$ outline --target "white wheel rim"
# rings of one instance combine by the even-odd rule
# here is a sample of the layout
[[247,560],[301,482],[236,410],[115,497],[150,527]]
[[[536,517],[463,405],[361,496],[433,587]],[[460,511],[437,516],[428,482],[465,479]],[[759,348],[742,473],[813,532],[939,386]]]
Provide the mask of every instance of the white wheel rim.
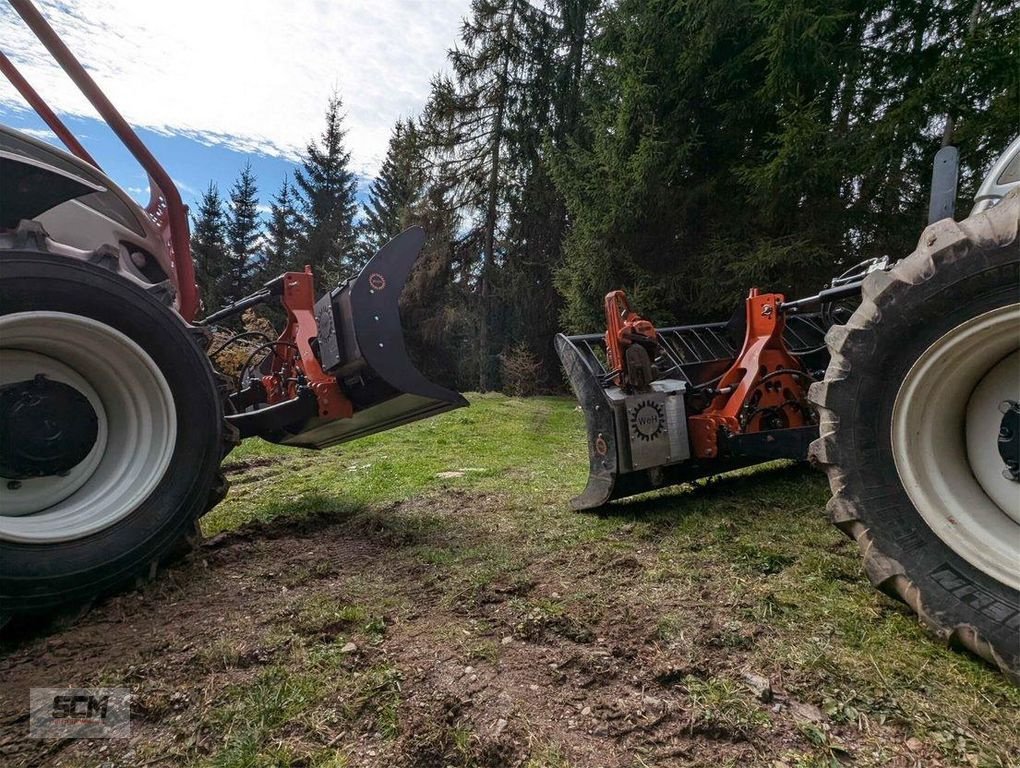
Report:
[[960,324],[929,347],[909,370],[898,392],[892,415],[891,445],[896,469],[905,490],[920,515],[942,541],[967,562],[1002,583],[1020,590],[1020,485],[1001,477],[1004,466],[996,445],[999,421],[998,403],[1005,399],[1020,400],[1020,379],[1010,374],[1020,362],[1020,303],[990,311]]
[[969,463],[977,481],[986,493],[1016,524],[1020,525],[1020,484],[1006,477],[1004,473],[1005,465],[999,452],[996,437],[1001,425],[1003,413],[1001,407],[1002,403],[1020,402],[1020,351],[1016,351],[1004,358],[984,376],[972,393],[967,406],[966,419],[966,444]]
[[53,380],[72,385],[87,398],[98,416],[98,435],[90,454],[64,476],[22,479],[14,484],[0,477],[0,540],[27,543],[51,543],[75,540],[107,528],[136,510],[166,474],[176,442],[176,411],[170,387],[155,362],[135,341],[113,328],[90,318],[58,312],[29,312],[0,316],[0,385],[26,380],[40,373]]

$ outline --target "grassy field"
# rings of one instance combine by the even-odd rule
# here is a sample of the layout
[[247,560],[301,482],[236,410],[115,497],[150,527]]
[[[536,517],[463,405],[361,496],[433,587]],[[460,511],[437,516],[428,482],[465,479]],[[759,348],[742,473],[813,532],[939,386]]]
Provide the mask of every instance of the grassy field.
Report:
[[614,505],[601,514],[572,514],[566,501],[584,485],[586,466],[582,416],[569,399],[474,396],[471,408],[320,453],[301,453],[251,440],[228,457],[231,495],[202,521],[209,540],[198,555],[139,593],[110,600],[65,632],[18,647],[4,664],[10,683],[0,698],[71,675],[78,684],[128,685],[136,695],[132,740],[107,746],[98,763],[94,745],[33,743],[10,735],[14,765],[187,765],[229,768],[282,766],[518,766],[555,768],[601,766],[1004,766],[1018,764],[1020,693],[982,663],[938,644],[899,605],[872,590],[862,573],[855,548],[824,519],[825,479],[804,467],[775,466]]
[[356,509],[369,505],[401,500],[428,493],[459,489],[502,494],[517,503],[558,507],[583,485],[587,473],[582,418],[574,403],[564,398],[509,399],[499,395],[473,396],[472,406],[323,452],[302,452],[256,440],[246,441],[228,457],[227,467],[266,464],[270,467],[233,476],[231,496],[202,521],[207,536],[255,520],[266,521],[282,514],[292,515],[332,508]]

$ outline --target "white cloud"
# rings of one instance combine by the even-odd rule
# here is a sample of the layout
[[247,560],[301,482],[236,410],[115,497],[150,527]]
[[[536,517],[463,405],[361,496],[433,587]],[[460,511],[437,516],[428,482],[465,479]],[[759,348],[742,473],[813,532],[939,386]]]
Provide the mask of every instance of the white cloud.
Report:
[[[38,7],[130,122],[169,134],[185,134],[211,144],[224,144],[236,149],[293,157],[320,131],[325,105],[333,88],[341,92],[347,113],[348,142],[356,171],[371,174],[379,167],[393,121],[418,111],[426,99],[431,74],[446,68],[445,51],[453,45],[470,0],[176,0],[167,4],[132,0],[40,0]],[[0,36],[4,51],[58,112],[80,115],[95,114],[8,4],[0,4]],[[25,108],[17,92],[0,76],[0,110]]]
[[62,146],[54,133],[47,129],[23,128],[19,131],[34,138]]
[[177,178],[171,178],[171,180],[178,190],[193,197],[197,197],[201,194],[194,187]]

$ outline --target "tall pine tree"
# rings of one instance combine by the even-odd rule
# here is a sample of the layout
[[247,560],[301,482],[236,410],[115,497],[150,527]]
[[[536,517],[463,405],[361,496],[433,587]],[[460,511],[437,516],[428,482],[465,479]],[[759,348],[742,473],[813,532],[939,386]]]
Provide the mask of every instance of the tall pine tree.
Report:
[[298,247],[301,234],[299,217],[296,206],[296,192],[286,176],[270,204],[270,214],[264,241],[261,277],[263,282],[271,279],[286,271],[299,270],[304,266],[298,263]]
[[207,314],[219,308],[224,304],[223,283],[229,273],[229,262],[227,238],[227,223],[222,199],[215,183],[211,182],[199,201],[198,213],[194,216],[191,239],[191,249],[196,269],[196,277],[202,293],[202,300]]
[[370,187],[368,199],[365,204],[364,217],[360,227],[362,258],[366,261],[386,242],[411,224],[412,208],[422,195],[425,181],[425,175],[419,146],[421,139],[419,130],[412,120],[400,120],[396,124],[391,134],[387,153],[378,176]]
[[346,132],[343,126],[342,102],[338,94],[334,94],[329,101],[326,112],[326,125],[318,141],[309,142],[299,170],[295,170],[295,182],[299,195],[302,230],[300,246],[302,260],[312,266],[320,285],[326,286],[352,276],[355,267],[357,236],[354,220],[356,211],[356,178],[350,167],[350,154],[344,143]]
[[737,4],[724,0],[618,0],[601,14],[592,67],[584,79],[582,104],[589,136],[557,155],[553,174],[568,203],[570,227],[558,283],[565,297],[564,323],[573,330],[598,327],[600,299],[609,288],[626,287],[642,310],[663,322],[713,318],[738,302],[749,285],[758,284],[791,294],[813,291],[835,273],[865,257],[909,253],[924,223],[932,157],[944,139],[947,113],[956,117],[952,140],[961,147],[961,194],[972,194],[981,172],[1016,132],[1019,38],[996,33],[1020,24],[1020,7],[1008,0],[914,2],[910,0],[767,0]]
[[505,260],[495,282],[501,311],[500,336],[496,342],[506,356],[510,348],[520,349],[521,342],[540,363],[544,376],[533,384],[541,388],[559,385],[559,364],[552,341],[558,329],[562,302],[555,286],[555,276],[562,262],[562,243],[568,224],[565,200],[550,176],[550,155],[582,141],[580,92],[589,50],[593,14],[600,0],[545,0],[545,16],[536,16],[525,41],[531,65],[527,73],[529,84],[511,115],[507,160],[512,182],[507,201],[507,222],[505,240]]
[[222,293],[228,301],[234,301],[250,293],[254,276],[258,268],[257,259],[262,228],[258,210],[258,192],[254,175],[249,160],[242,169],[230,192],[226,222],[226,237],[229,248],[227,270],[222,287]]
[[460,45],[449,53],[454,78],[435,80],[427,118],[431,139],[440,147],[444,176],[458,180],[452,191],[454,202],[469,211],[472,223],[465,239],[481,255],[476,269],[478,386],[482,392],[496,385],[496,354],[492,341],[492,326],[500,311],[494,306],[493,285],[504,253],[501,227],[505,229],[507,195],[511,179],[508,157],[515,112],[526,100],[534,65],[529,44],[546,20],[546,14],[526,0],[473,0],[470,15],[463,24]]

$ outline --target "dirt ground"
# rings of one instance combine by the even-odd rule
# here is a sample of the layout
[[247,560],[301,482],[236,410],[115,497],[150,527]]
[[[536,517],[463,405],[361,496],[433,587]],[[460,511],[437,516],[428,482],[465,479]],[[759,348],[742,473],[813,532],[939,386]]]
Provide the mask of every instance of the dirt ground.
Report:
[[[197,554],[139,592],[110,599],[63,629],[11,641],[0,664],[0,763],[9,766],[289,765],[380,766],[575,766],[579,768],[720,765],[950,765],[928,745],[910,737],[903,724],[870,720],[866,729],[833,720],[817,706],[787,693],[783,666],[752,667],[750,653],[769,625],[745,621],[748,607],[713,580],[691,578],[682,588],[657,589],[653,569],[661,566],[655,542],[630,541],[627,524],[614,533],[626,546],[538,548],[535,560],[518,561],[512,547],[500,569],[485,569],[501,539],[500,529],[452,522],[498,518],[503,512],[499,496],[454,491],[376,509],[243,527],[208,540]],[[130,740],[43,742],[26,737],[29,687],[103,684],[132,687],[132,732]],[[454,539],[478,549],[471,576],[452,579],[440,543]],[[669,614],[669,643],[661,619]],[[261,700],[279,695],[279,707]]]

